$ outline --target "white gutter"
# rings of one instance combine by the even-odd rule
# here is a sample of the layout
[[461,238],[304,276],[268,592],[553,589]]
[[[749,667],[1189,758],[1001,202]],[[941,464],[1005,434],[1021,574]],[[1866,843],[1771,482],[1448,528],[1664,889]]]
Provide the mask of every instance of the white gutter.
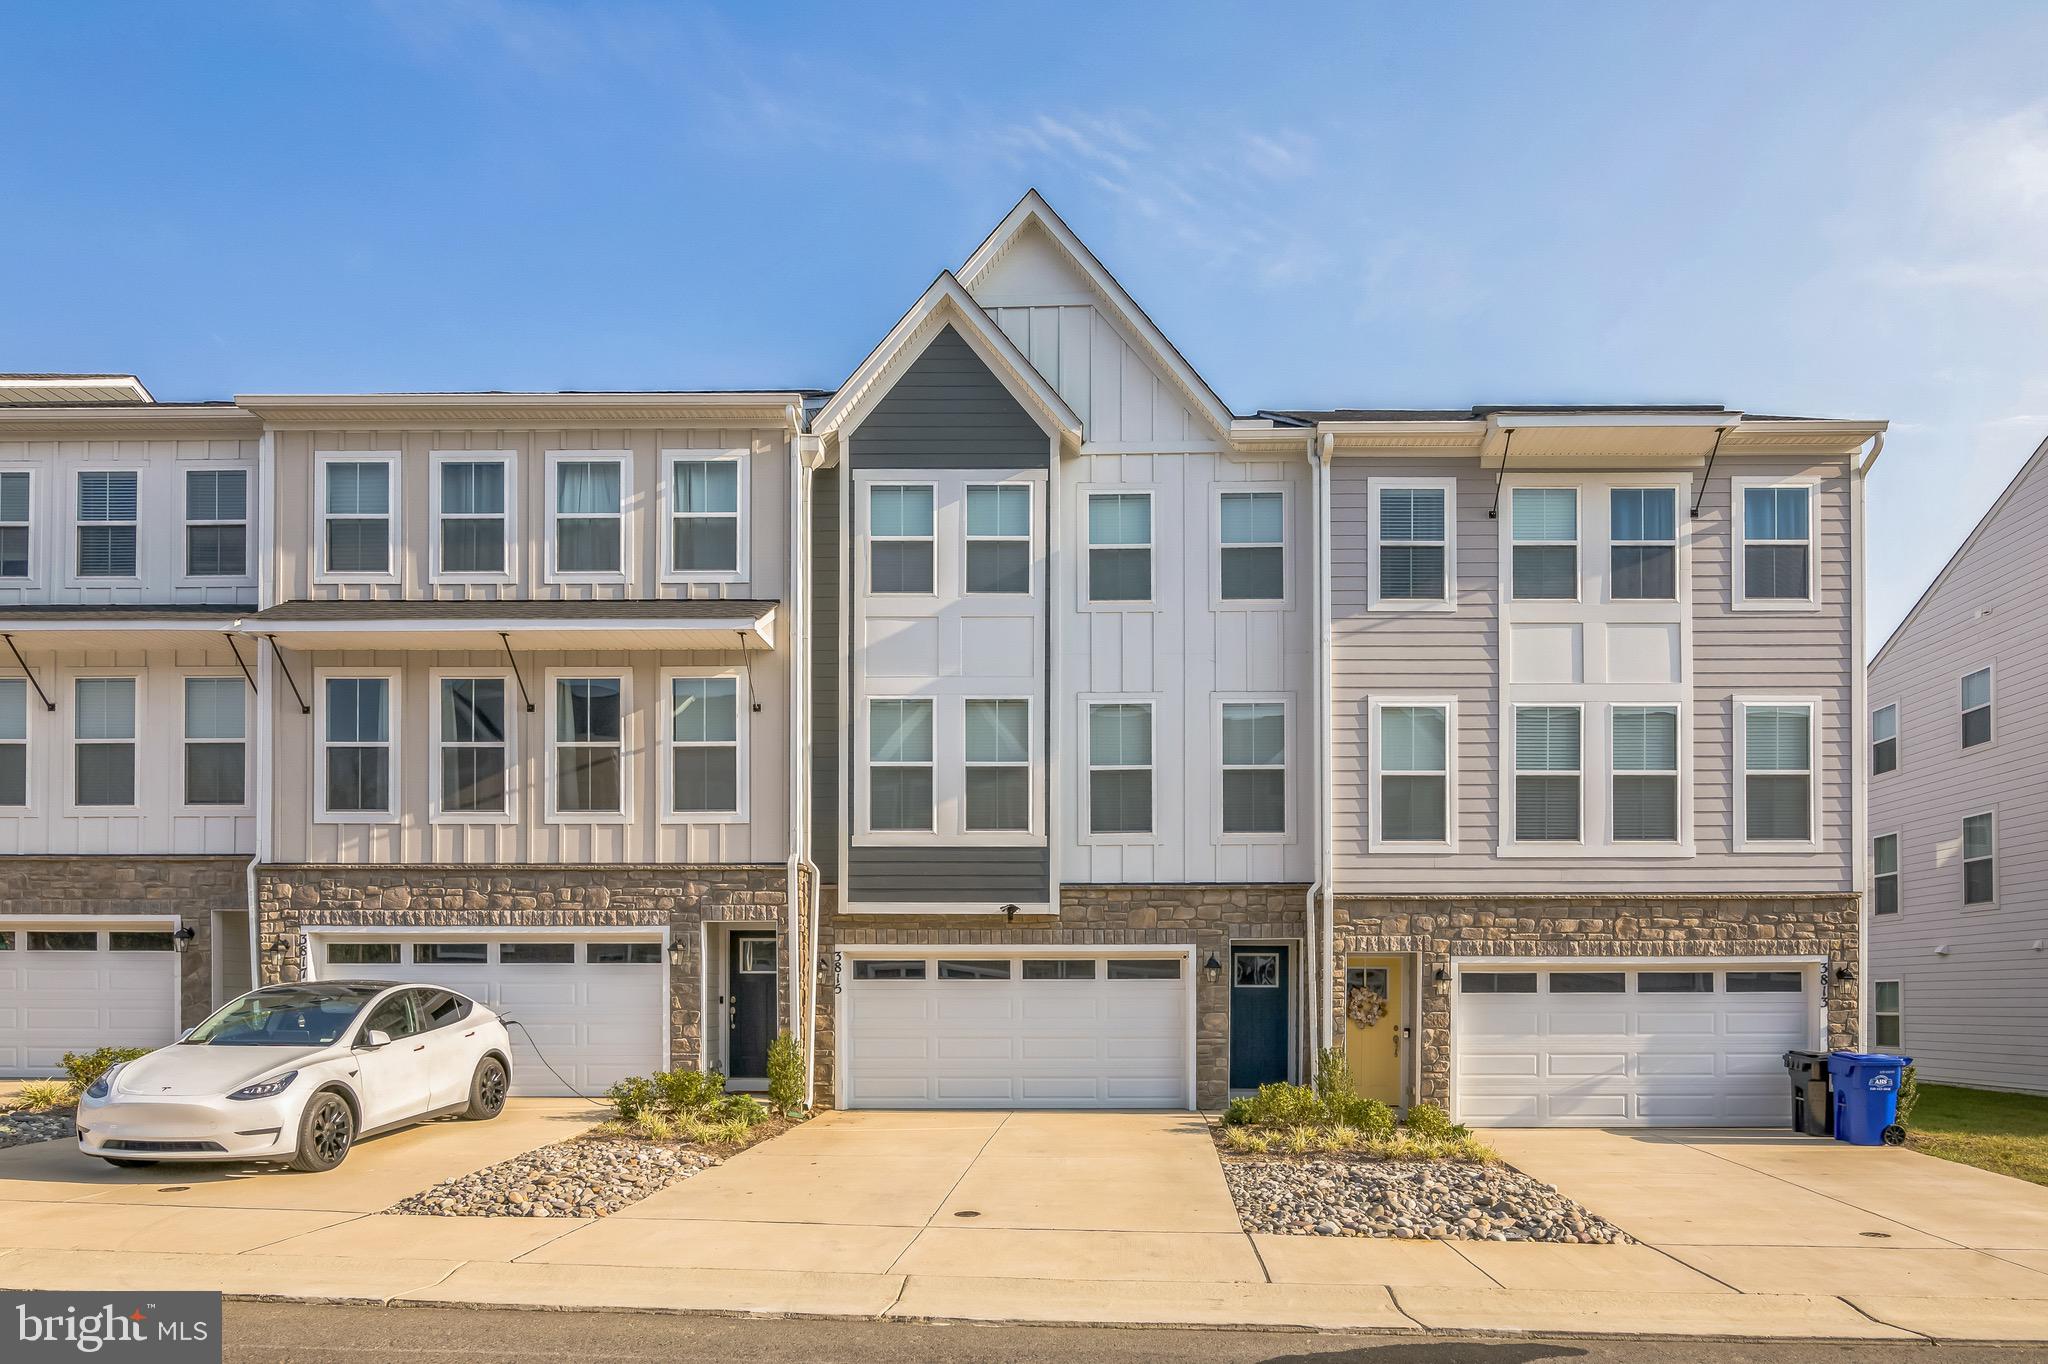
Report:
[[790,580],[784,595],[788,603],[790,636],[785,660],[790,672],[786,693],[789,705],[787,751],[790,774],[787,818],[788,854],[785,865],[786,939],[791,975],[788,1004],[788,1031],[793,1038],[802,1038],[803,977],[798,974],[798,950],[801,939],[802,908],[799,895],[803,854],[800,812],[803,790],[802,746],[805,673],[800,665],[802,608],[799,585],[802,580],[801,503],[801,413],[794,404],[786,412],[789,458],[788,463],[789,551],[786,558]]
[[1335,445],[1335,436],[1323,433],[1311,445],[1317,518],[1314,664],[1317,713],[1317,881],[1311,895],[1321,892],[1321,940],[1324,964],[1318,984],[1318,1016],[1315,1033],[1321,1047],[1332,1045],[1335,980],[1334,941],[1335,878],[1333,841],[1334,805],[1332,794],[1333,747],[1331,735],[1331,557],[1330,461]]
[[[275,645],[267,652],[260,637],[254,641],[257,652],[257,767],[256,850],[245,873],[250,954],[251,989],[261,985],[262,965],[257,886],[257,867],[271,858],[273,835],[273,698]],[[259,441],[259,495],[251,502],[259,508],[258,543],[258,612],[277,601],[275,555],[277,540],[276,518],[279,504],[275,494],[275,446],[273,434],[266,427]]]
[[[1869,667],[1864,657],[1866,636],[1866,478],[1884,447],[1884,433],[1873,434],[1869,451],[1860,464],[1852,466],[1851,493],[1852,759],[1855,766],[1852,805],[1852,888],[1857,895],[1858,925],[1856,973],[1857,1008],[1852,1047],[1867,1045],[1870,999],[1869,937],[1871,914],[1867,899],[1869,844],[1868,685]],[[1823,998],[1830,983],[1823,981]]]
[[[805,1070],[804,1106],[814,1105],[818,1003],[822,888],[818,869],[811,855],[811,803],[812,755],[810,702],[811,648],[808,623],[810,600],[810,534],[814,461],[821,457],[821,444],[815,436],[799,436],[792,444],[791,564],[794,576],[787,596],[793,608],[789,633],[792,676],[791,771],[791,887],[800,873],[806,876],[810,894],[808,925],[809,952],[801,985],[792,995],[805,1001],[801,1032]],[[792,897],[792,926],[796,925],[795,901]]]

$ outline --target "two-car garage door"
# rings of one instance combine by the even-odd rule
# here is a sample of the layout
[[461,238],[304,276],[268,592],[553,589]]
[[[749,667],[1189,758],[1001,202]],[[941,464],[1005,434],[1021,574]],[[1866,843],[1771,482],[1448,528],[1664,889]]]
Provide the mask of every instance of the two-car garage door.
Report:
[[0,925],[0,1078],[61,1075],[63,1054],[110,1046],[155,1048],[172,1042],[178,1030],[180,956],[172,926],[150,923],[9,920]]

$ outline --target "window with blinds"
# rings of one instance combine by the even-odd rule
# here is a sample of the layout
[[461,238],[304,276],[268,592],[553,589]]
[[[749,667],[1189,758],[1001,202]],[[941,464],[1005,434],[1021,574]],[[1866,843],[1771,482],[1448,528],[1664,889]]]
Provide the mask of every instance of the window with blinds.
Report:
[[1811,488],[1804,486],[1743,487],[1742,492],[1742,534],[1743,600],[1760,602],[1811,600]]
[[1448,842],[1449,717],[1445,705],[1383,705],[1379,710],[1379,837],[1386,842],[1441,844]]
[[504,460],[441,456],[438,465],[438,512],[437,545],[439,573],[450,576],[500,576],[509,572],[507,557],[508,523],[507,465]]
[[1144,602],[1152,599],[1152,500],[1149,493],[1091,493],[1088,497],[1088,597],[1091,602]]
[[624,812],[623,747],[624,680],[617,675],[554,678],[552,692],[554,716],[551,727],[554,812],[564,815],[618,815]]
[[1153,711],[1150,703],[1120,702],[1089,705],[1089,800],[1091,832],[1099,834],[1151,834],[1153,827]]
[[928,699],[883,698],[869,701],[869,828],[875,831],[931,831],[934,827],[934,755],[933,702]]
[[1677,708],[1666,706],[1616,706],[1612,713],[1612,836],[1618,841],[1676,841],[1679,835],[1679,765]]
[[322,749],[324,813],[336,815],[384,815],[392,813],[392,770],[391,679],[384,677],[325,677],[320,690]]
[[1376,487],[1376,512],[1372,527],[1376,542],[1374,549],[1377,583],[1375,600],[1398,602],[1443,602],[1449,600],[1448,490],[1442,487]]
[[1898,763],[1898,708],[1896,704],[1890,704],[1879,708],[1872,713],[1871,728],[1871,771],[1873,776],[1885,774],[1896,770]]
[[336,576],[382,576],[392,572],[392,465],[385,461],[330,459],[322,467],[325,571]]
[[28,806],[29,689],[25,678],[0,678],[0,808],[20,809]]
[[1900,835],[1886,834],[1873,838],[1871,859],[1874,893],[1874,913],[1881,915],[1897,914],[1900,908]]
[[1286,745],[1285,706],[1279,701],[1226,702],[1221,706],[1222,830],[1225,834],[1280,834],[1286,831]]
[[137,725],[137,681],[134,677],[75,678],[73,697],[74,749],[74,804],[79,807],[127,808],[136,805]]
[[509,764],[507,717],[507,683],[503,677],[443,677],[439,679],[437,724],[439,813],[450,815],[497,815],[508,811],[507,775]]
[[133,470],[81,470],[77,476],[77,576],[81,578],[135,578],[138,571],[138,473]]
[[1515,839],[1524,842],[1554,841],[1571,843],[1581,838],[1581,712],[1577,706],[1520,706],[1515,709],[1514,742],[1515,768]]
[[1985,668],[1964,677],[1961,683],[1961,721],[1962,747],[1967,748],[1989,743],[1993,735],[1992,710],[1992,669]]
[[741,712],[737,675],[669,678],[670,813],[690,815],[736,814],[740,809],[741,745]]
[[869,591],[876,594],[929,595],[935,591],[935,489],[929,485],[877,485],[868,489]]
[[1788,841],[1805,842],[1812,839],[1812,707],[1788,704],[1751,704],[1743,706],[1744,792],[1744,834],[1752,842]]
[[188,577],[241,577],[247,575],[248,501],[248,472],[243,469],[195,469],[185,472],[185,572]]
[[1995,815],[1987,812],[1966,817],[1962,822],[1964,905],[1988,905],[1995,901]]
[[1002,485],[968,485],[966,492],[965,557],[965,592],[977,595],[1024,595],[1031,591],[1031,487],[1020,484]]
[[1020,699],[971,699],[965,702],[965,830],[980,832],[1022,832],[1030,829],[1030,702]]
[[1610,489],[1610,597],[1614,600],[1675,600],[1677,595],[1676,558],[1676,490],[1671,488],[1625,489]]
[[1578,595],[1578,509],[1576,488],[1526,487],[1511,490],[1512,590],[1516,600],[1574,600]]
[[674,575],[736,575],[740,570],[742,490],[742,463],[735,457],[676,459],[671,464],[671,498],[672,502],[670,568]]
[[186,806],[240,806],[246,803],[246,686],[242,677],[189,677],[184,680],[184,799]]
[[1278,601],[1285,596],[1284,547],[1284,496],[1277,492],[1227,492],[1220,495],[1219,596],[1225,601]]
[[30,577],[31,559],[31,534],[32,474],[25,470],[0,472],[0,579],[24,579]]
[[554,498],[553,547],[555,572],[564,575],[615,575],[623,572],[624,461],[619,459],[566,459],[555,462],[552,492]]

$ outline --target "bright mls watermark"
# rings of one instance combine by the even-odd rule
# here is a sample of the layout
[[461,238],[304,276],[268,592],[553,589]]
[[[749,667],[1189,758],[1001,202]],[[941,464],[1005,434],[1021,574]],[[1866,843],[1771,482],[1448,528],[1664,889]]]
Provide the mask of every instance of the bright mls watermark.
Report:
[[10,1364],[34,1364],[85,1357],[109,1362],[153,1361],[157,1364],[218,1364],[222,1357],[221,1333],[222,1297],[218,1292],[99,1293],[39,1292],[35,1293],[0,1293],[0,1359]]

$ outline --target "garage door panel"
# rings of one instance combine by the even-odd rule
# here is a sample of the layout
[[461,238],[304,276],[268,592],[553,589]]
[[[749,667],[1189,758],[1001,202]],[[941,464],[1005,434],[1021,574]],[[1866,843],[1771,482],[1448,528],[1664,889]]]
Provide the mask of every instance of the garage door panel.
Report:
[[1627,1030],[1628,1014],[1625,1009],[1595,1011],[1559,1010],[1550,1015],[1549,1035],[1559,1038],[1586,1037],[1609,1037]]
[[1718,1057],[1711,1053],[1649,1053],[1636,1057],[1638,1075],[1646,1078],[1667,1077],[1713,1077],[1717,1072]]
[[1504,1125],[1521,1125],[1535,1122],[1540,1116],[1538,1101],[1533,1095],[1494,1094],[1478,1091],[1466,1095],[1464,1102],[1464,1115],[1471,1121]]
[[1554,1053],[1548,1057],[1548,1073],[1555,1077],[1566,1078],[1627,1076],[1629,1072],[1629,1057],[1625,1052],[1575,1054]]
[[1741,1037],[1778,1036],[1789,1025],[1797,1022],[1799,1016],[1795,1014],[1745,1014],[1737,1013],[1728,1017],[1726,1031],[1728,1035]]
[[1645,1036],[1714,1036],[1720,1032],[1720,1021],[1712,1011],[1661,1012],[1653,1008],[1643,1008],[1634,1014],[1636,1031]]
[[935,1093],[940,1100],[963,1102],[1008,1102],[1016,1097],[1014,1082],[1008,1076],[940,1076]]
[[1748,1076],[1785,1078],[1786,1074],[1783,1062],[1783,1051],[1750,1053],[1731,1052],[1726,1055],[1726,1073],[1732,1076]]
[[1537,1075],[1540,1062],[1537,1053],[1474,1053],[1466,1059],[1464,1069],[1465,1075],[1476,1078],[1499,1076],[1512,1076],[1531,1077]]
[[950,1028],[997,1027],[1006,1029],[1014,1022],[1015,1012],[1013,1002],[1003,993],[985,987],[970,986],[956,993],[946,992],[940,995],[935,1012],[941,1026]]
[[1056,1036],[1026,1036],[1021,1041],[1021,1057],[1028,1061],[1092,1060],[1101,1050],[1099,1039],[1091,1036],[1060,1035]]
[[1550,1117],[1563,1119],[1598,1119],[1604,1121],[1625,1121],[1630,1115],[1630,1096],[1626,1093],[1606,1094],[1558,1095],[1552,1097],[1549,1108]]
[[1006,1061],[1013,1059],[1015,1050],[1012,1038],[1007,1034],[991,1036],[941,1036],[938,1043],[938,1057],[942,1062],[995,1060]]

